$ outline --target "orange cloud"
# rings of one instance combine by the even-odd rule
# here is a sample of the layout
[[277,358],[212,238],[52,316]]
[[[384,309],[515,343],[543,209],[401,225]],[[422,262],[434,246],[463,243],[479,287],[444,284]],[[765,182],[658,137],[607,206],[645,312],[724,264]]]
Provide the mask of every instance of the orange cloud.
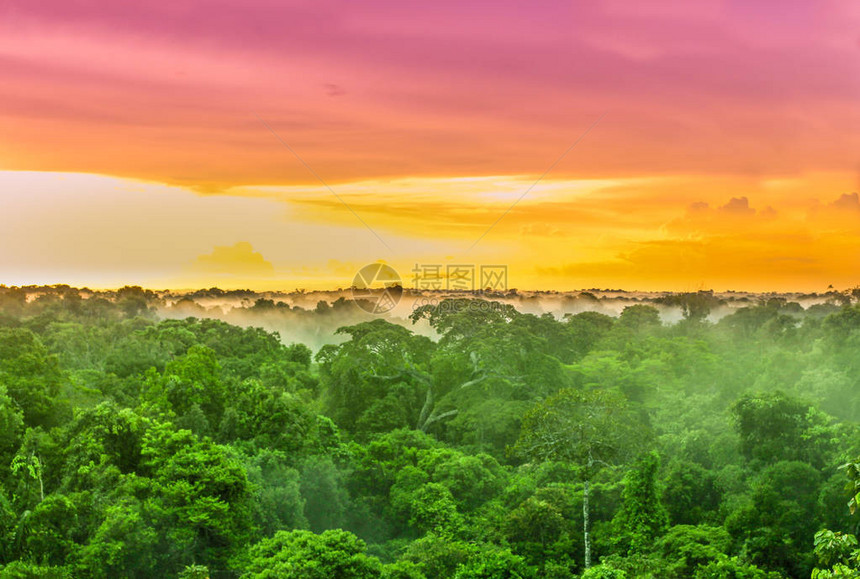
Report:
[[848,194],[844,194],[838,199],[829,205],[831,207],[838,210],[860,211],[860,197],[857,192]]
[[250,243],[242,241],[230,246],[216,246],[210,254],[198,256],[190,267],[190,273],[201,276],[232,276],[245,278],[264,277],[272,277],[275,272],[273,265],[263,257],[261,253],[255,251]]
[[823,290],[829,284],[839,287],[851,287],[859,282],[860,258],[855,248],[860,247],[860,218],[833,220],[833,211],[855,212],[853,195],[844,195],[835,202],[806,212],[779,212],[769,206],[763,210],[753,209],[746,198],[734,198],[722,206],[711,208],[706,203],[694,203],[683,218],[672,220],[667,226],[668,237],[629,243],[608,259],[575,263],[551,267],[538,267],[538,274],[572,280],[598,280],[628,288],[685,290],[705,288],[766,291],[777,287],[807,290]]

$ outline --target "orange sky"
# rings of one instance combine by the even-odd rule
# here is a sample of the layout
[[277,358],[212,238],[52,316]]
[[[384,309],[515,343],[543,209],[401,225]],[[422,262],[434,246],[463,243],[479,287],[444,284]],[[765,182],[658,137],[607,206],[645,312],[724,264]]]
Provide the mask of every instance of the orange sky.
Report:
[[[860,154],[860,5],[851,1],[678,0],[567,2],[438,2],[432,3],[239,0],[202,1],[135,3],[64,1],[0,3],[0,284],[63,283],[104,287],[134,283],[162,287],[220,286],[283,289],[348,286],[358,267],[383,259],[407,277],[415,263],[507,263],[511,287],[532,288],[815,290],[860,284]],[[599,117],[601,121],[558,163],[559,158]]]

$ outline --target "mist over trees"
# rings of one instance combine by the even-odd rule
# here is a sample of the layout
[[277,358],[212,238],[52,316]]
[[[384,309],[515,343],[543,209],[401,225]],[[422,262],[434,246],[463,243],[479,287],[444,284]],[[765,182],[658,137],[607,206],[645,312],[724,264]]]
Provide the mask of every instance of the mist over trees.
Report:
[[[398,319],[366,315],[342,296],[304,306],[252,293],[212,290],[179,296],[130,287],[107,293],[56,286],[45,288],[0,288],[0,577],[365,578],[755,578],[860,577],[856,506],[860,496],[860,291],[810,296],[722,296],[707,292],[645,296],[612,295],[445,297]],[[218,320],[209,300],[231,300],[235,308]],[[552,300],[554,315],[537,308],[539,300]]]

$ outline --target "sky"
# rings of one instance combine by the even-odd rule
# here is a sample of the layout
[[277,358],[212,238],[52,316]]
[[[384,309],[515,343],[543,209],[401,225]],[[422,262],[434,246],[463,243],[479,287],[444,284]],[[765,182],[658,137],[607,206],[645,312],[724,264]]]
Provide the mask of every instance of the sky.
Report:
[[245,0],[145,2],[0,0],[0,285],[63,283],[100,289],[135,284],[161,288],[218,287],[291,290],[348,287],[362,265],[384,260],[411,286],[415,265],[506,265],[509,287],[541,289],[816,291],[860,285],[860,4],[853,0],[728,0],[434,1]]

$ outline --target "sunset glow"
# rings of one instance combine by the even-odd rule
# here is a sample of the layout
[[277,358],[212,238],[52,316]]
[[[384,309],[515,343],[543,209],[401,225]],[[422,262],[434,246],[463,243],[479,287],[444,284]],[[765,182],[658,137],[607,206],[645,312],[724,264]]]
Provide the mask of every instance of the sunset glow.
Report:
[[708,289],[821,291],[860,284],[860,107],[860,4],[844,0],[770,2],[733,0],[620,2],[401,2],[267,1],[178,2],[3,2],[0,11],[0,284],[58,283],[110,287],[133,283],[154,287],[252,287],[260,289],[346,287],[361,265],[383,259],[407,277],[414,263],[506,263],[512,287],[539,289],[602,287],[685,291]]

